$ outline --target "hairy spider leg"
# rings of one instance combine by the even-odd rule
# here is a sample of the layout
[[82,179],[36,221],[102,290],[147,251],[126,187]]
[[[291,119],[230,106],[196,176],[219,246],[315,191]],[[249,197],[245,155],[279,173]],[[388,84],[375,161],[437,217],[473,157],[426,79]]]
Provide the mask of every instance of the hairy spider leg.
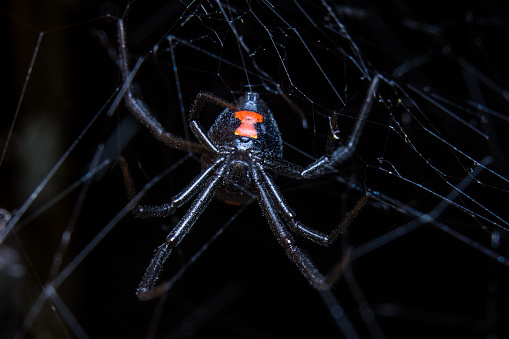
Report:
[[324,155],[306,167],[294,164],[278,157],[271,157],[267,156],[264,160],[264,166],[276,174],[291,178],[298,179],[310,178],[315,177],[323,173],[329,167],[340,164],[351,156],[357,147],[361,135],[368,115],[371,109],[378,85],[381,78],[381,74],[376,74],[373,78],[367,93],[366,98],[357,117],[357,121],[349,137],[347,142],[344,146],[340,146],[334,149],[333,145],[335,144],[334,139],[337,139],[337,131],[333,130],[336,124],[334,119],[331,120],[331,133],[329,134],[326,151]]
[[204,187],[195,199],[189,209],[172,231],[168,235],[164,243],[158,247],[156,253],[151,261],[137,290],[137,295],[140,300],[150,299],[156,296],[153,292],[159,288],[155,286],[160,274],[164,263],[170,254],[172,249],[178,245],[189,231],[203,211],[212,199],[219,184],[223,174],[228,164],[228,160],[223,158],[222,164],[216,172],[205,182]]
[[[331,274],[324,276],[297,246],[289,230],[302,235],[307,239],[326,246],[335,241],[366,202],[367,197],[362,198],[356,206],[334,230],[328,235],[303,225],[295,219],[295,214],[287,204],[270,177],[266,174],[266,170],[288,177],[300,179],[313,177],[321,174],[330,166],[340,163],[352,155],[358,143],[381,76],[377,74],[373,79],[366,98],[354,127],[345,146],[335,147],[337,136],[336,115],[330,119],[331,132],[328,139],[325,154],[307,167],[302,167],[282,159],[282,140],[275,121],[270,114],[272,134],[264,130],[264,137],[270,137],[271,142],[263,146],[275,148],[270,152],[266,152],[247,143],[237,150],[223,146],[223,135],[219,135],[220,152],[204,131],[199,120],[199,115],[206,103],[212,103],[231,111],[241,121],[234,134],[247,139],[258,139],[258,134],[253,124],[261,122],[256,110],[244,109],[229,103],[208,93],[199,93],[189,113],[189,126],[200,143],[187,141],[166,132],[141,100],[134,97],[130,85],[125,92],[126,105],[134,116],[151,131],[156,138],[171,147],[181,150],[208,154],[207,167],[180,193],[172,198],[171,203],[155,206],[138,206],[135,212],[141,216],[166,216],[190,199],[200,191],[188,211],[168,236],[164,244],[159,246],[150,264],[138,289],[137,294],[140,299],[147,299],[157,296],[161,287],[154,287],[162,268],[172,249],[179,244],[222,184],[223,174],[230,163],[230,155],[246,152],[250,161],[244,163],[252,178],[252,186],[256,191],[261,208],[274,234],[285,250],[287,255],[298,267],[315,288],[322,290],[327,288],[341,272],[343,264],[337,265]],[[119,20],[120,65],[124,83],[130,78],[125,47],[125,33],[123,23]],[[121,160],[126,188],[130,197],[134,197],[134,186],[126,162]],[[265,106],[257,94],[249,92],[244,98],[252,98],[254,107]],[[288,226],[283,225],[280,215],[285,220]],[[242,160],[237,159],[237,165],[242,164]]]
[[[185,188],[179,193],[171,198],[170,203],[166,203],[159,205],[136,205],[131,212],[138,217],[144,218],[161,217],[166,217],[173,214],[175,210],[179,208],[193,197],[205,184],[206,179],[213,173],[224,160],[224,158],[220,158],[213,163],[210,167],[203,169],[199,175]],[[119,160],[122,171],[127,193],[130,199],[132,200],[136,194],[132,177],[127,163],[122,156]]]
[[259,201],[263,211],[269,205],[271,210],[264,211],[268,220],[274,223],[274,232],[278,232],[283,239],[280,243],[284,246],[290,259],[295,262],[301,271],[314,287],[321,290],[327,288],[331,284],[335,282],[341,273],[347,259],[344,258],[327,276],[322,275],[301,250],[295,250],[295,245],[291,245],[289,249],[285,247],[287,243],[294,243],[293,238],[287,236],[288,232],[284,232],[284,227],[278,217],[273,215],[273,205],[277,211],[286,221],[289,227],[292,231],[301,235],[307,239],[320,245],[328,247],[337,240],[367,201],[368,197],[367,194],[359,201],[351,212],[347,214],[337,227],[329,234],[324,233],[308,227],[304,225],[295,219],[295,214],[285,201],[279,190],[272,180],[258,162],[253,160],[254,167],[252,171],[254,180],[258,188],[257,190],[260,195],[263,190],[263,200]]
[[329,234],[318,231],[303,224],[296,219],[295,212],[290,208],[276,185],[259,163],[255,161],[255,165],[261,175],[264,182],[269,189],[273,199],[277,204],[279,212],[285,220],[292,231],[301,235],[307,239],[323,246],[329,246],[334,243],[345,230],[366,203],[368,199],[368,195],[365,195],[360,199],[352,210],[348,213],[334,230]]
[[[144,103],[144,102],[135,96],[131,89],[131,85],[129,85],[124,96],[127,107],[134,117],[152,133],[156,139],[164,143],[170,147],[183,151],[192,152],[198,154],[203,153],[205,147],[201,144],[183,139],[171,133],[167,132],[157,119],[153,115],[148,107]],[[122,76],[124,82],[128,81],[130,72],[127,58],[125,28],[122,19],[118,19],[118,33],[120,61],[120,68]]]
[[352,155],[356,148],[358,144],[368,115],[371,110],[373,103],[379,84],[379,82],[382,76],[378,73],[374,75],[369,88],[367,92],[365,100],[362,106],[359,114],[357,118],[357,122],[354,127],[345,146],[340,147],[335,150],[330,156],[330,163],[337,165],[341,163]]
[[220,153],[208,137],[199,121],[199,114],[204,108],[206,103],[212,103],[224,108],[235,111],[237,107],[209,93],[205,92],[200,92],[197,96],[189,114],[189,123],[192,131],[201,144],[204,145],[209,152]]
[[253,169],[252,173],[256,191],[258,194],[258,201],[264,215],[267,220],[272,231],[279,243],[284,249],[287,257],[295,263],[301,272],[316,289],[321,290],[328,289],[329,285],[325,276],[319,272],[317,268],[295,243],[295,240],[282,223],[276,209],[275,210],[273,199],[268,195],[269,191],[261,180],[260,176],[257,169]]

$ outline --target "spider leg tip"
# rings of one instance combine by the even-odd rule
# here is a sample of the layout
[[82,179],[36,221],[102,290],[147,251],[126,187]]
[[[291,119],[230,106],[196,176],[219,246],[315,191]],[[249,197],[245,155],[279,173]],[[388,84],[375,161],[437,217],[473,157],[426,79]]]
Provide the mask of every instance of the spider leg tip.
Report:
[[144,287],[139,287],[136,291],[136,296],[137,296],[139,300],[149,300],[150,298],[150,296],[146,294],[149,292],[149,289],[148,289]]

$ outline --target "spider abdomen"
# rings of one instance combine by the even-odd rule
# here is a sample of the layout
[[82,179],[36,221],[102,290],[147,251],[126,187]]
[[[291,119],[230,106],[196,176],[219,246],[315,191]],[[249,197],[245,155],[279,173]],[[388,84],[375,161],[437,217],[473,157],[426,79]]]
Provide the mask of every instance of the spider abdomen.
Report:
[[264,152],[268,152],[277,157],[282,157],[283,145],[282,138],[272,112],[261,98],[258,93],[252,92],[248,92],[236,102],[237,110],[232,110],[228,108],[222,111],[208,131],[207,135],[213,143],[217,146],[225,145],[234,147],[237,151],[244,151],[250,149],[256,149]]

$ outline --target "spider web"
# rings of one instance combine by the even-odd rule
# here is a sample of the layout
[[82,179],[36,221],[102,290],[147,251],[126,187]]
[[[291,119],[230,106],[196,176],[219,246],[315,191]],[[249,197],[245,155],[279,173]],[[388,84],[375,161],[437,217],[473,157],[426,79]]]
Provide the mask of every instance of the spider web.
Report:
[[[16,1],[0,6],[4,31],[2,72],[1,157],[0,337],[209,337],[214,334],[239,337],[288,337],[308,333],[318,337],[464,337],[502,337],[507,331],[509,269],[507,239],[509,220],[506,210],[509,173],[507,163],[507,55],[499,48],[507,38],[507,14],[497,1],[474,1],[446,6],[443,2],[367,1],[190,2],[168,1],[118,2],[40,2],[36,5]],[[231,102],[247,91],[258,91],[273,111],[285,141],[284,159],[306,166],[324,153],[330,117],[337,115],[342,141],[347,139],[375,75],[381,78],[356,154],[315,180],[275,180],[302,223],[325,232],[331,230],[365,193],[371,198],[340,241],[326,250],[300,239],[300,245],[324,273],[344,258],[346,269],[328,294],[315,291],[286,256],[275,240],[256,202],[240,207],[213,201],[165,265],[161,279],[172,281],[171,289],[157,301],[139,302],[133,294],[154,251],[185,211],[187,205],[165,220],[133,219],[116,161],[121,154],[130,164],[144,203],[165,203],[200,172],[200,159],[162,146],[133,119],[120,100],[124,89],[117,66],[117,20],[123,13],[135,89],[170,132],[194,140],[187,125],[187,111],[199,91],[208,91]],[[221,109],[210,105],[202,114],[204,125],[209,127]]]

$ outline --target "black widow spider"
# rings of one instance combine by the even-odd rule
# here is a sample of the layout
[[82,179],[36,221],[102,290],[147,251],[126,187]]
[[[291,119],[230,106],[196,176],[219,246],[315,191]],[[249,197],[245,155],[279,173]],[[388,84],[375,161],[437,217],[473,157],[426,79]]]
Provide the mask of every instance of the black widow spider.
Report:
[[[272,231],[290,259],[296,264],[302,273],[317,290],[325,290],[340,275],[337,269],[327,276],[323,275],[295,243],[291,231],[322,246],[329,246],[338,238],[367,201],[367,195],[362,198],[354,208],[329,235],[306,226],[296,220],[295,213],[287,204],[273,180],[272,174],[298,179],[305,179],[318,176],[333,164],[339,164],[352,155],[363,129],[379,80],[377,74],[373,79],[357,121],[346,145],[334,148],[336,136],[335,118],[330,119],[331,128],[325,154],[306,168],[286,161],[282,157],[283,145],[282,138],[273,115],[258,93],[248,92],[233,105],[208,93],[199,93],[189,113],[189,126],[200,143],[185,140],[166,131],[150,112],[141,99],[137,99],[128,85],[124,98],[129,111],[160,141],[173,148],[184,151],[202,154],[202,171],[186,188],[171,198],[171,202],[155,206],[136,206],[132,212],[138,217],[163,217],[171,215],[175,210],[197,195],[190,208],[158,248],[137,290],[137,296],[141,299],[148,299],[158,296],[162,291],[155,285],[164,263],[173,248],[177,246],[188,232],[214,196],[229,203],[242,204],[250,200],[253,190]],[[224,108],[206,134],[199,121],[199,113],[208,102]],[[124,82],[128,82],[130,73],[128,66],[123,22],[119,20],[120,67]],[[128,194],[132,200],[136,192],[126,161],[122,158],[120,162]]]

